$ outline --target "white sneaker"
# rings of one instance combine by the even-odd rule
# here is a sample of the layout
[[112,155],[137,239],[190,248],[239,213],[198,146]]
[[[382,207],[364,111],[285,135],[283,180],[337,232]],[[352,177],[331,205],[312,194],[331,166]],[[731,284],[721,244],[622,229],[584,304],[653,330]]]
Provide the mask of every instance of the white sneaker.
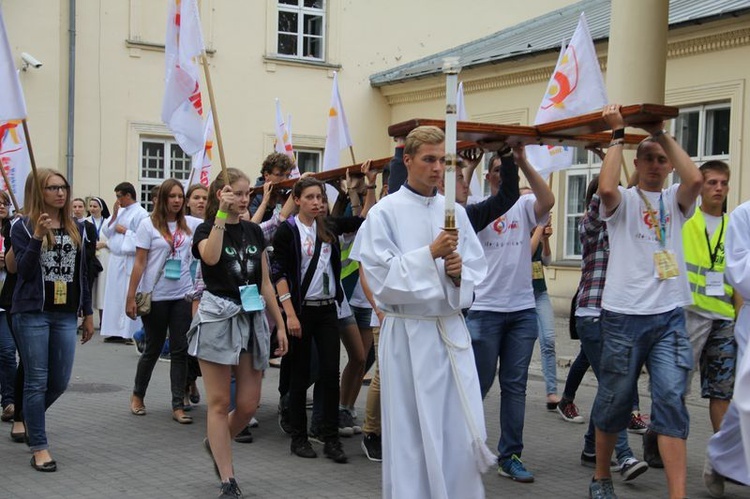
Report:
[[259,426],[259,424],[258,420],[254,417],[253,416],[248,424],[248,427],[253,428],[255,428]]
[[634,479],[648,470],[649,466],[645,461],[641,461],[633,457],[630,457],[623,460],[620,464],[620,472],[623,481],[629,481]]
[[714,470],[707,456],[704,462],[703,476],[703,480],[711,498],[719,498],[724,497],[724,488],[725,478]]

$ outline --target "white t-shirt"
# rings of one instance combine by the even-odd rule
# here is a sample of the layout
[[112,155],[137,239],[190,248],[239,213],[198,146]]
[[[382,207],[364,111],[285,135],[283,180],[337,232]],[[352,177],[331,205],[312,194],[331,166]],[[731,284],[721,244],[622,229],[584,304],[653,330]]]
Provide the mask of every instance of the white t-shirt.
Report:
[[[142,276],[139,290],[148,292],[153,289],[152,300],[157,301],[164,301],[182,299],[192,291],[193,286],[190,271],[190,266],[193,259],[191,251],[193,235],[202,220],[187,215],[186,220],[191,233],[186,235],[183,230],[177,230],[177,222],[169,222],[168,226],[174,242],[174,253],[171,246],[153,225],[151,217],[147,217],[141,221],[136,232],[136,247],[149,250],[146,267]],[[180,279],[168,279],[164,270],[167,259],[173,259],[180,262]]]
[[676,184],[660,192],[643,192],[655,212],[657,225],[661,219],[659,199],[662,195],[666,224],[666,249],[674,253],[678,263],[679,277],[662,280],[655,277],[654,255],[661,247],[646,206],[635,187],[629,189],[619,188],[622,199],[615,212],[608,216],[603,202],[600,207],[601,219],[607,222],[610,252],[601,308],[609,311],[632,315],[646,315],[663,313],[692,304],[692,297],[689,289],[682,247],[682,225],[694,214],[695,202],[689,208],[687,214],[683,214],[675,196],[680,185]]
[[549,215],[538,221],[534,211],[535,195],[522,195],[517,202],[503,215],[495,220],[477,234],[484,251],[488,267],[487,277],[475,288],[475,299],[471,311],[512,312],[535,308],[536,305],[532,285],[532,269],[530,243],[530,231],[538,224],[546,224]]
[[[309,300],[320,300],[334,298],[336,290],[332,268],[330,264],[331,252],[331,244],[323,242],[322,244],[319,258],[316,269],[305,297],[302,299]],[[303,280],[313,257],[314,253],[317,236],[317,222],[313,221],[312,227],[308,227],[297,218],[297,225],[300,233],[302,262],[301,263],[301,276]],[[328,293],[325,293],[324,282],[327,278],[328,282]]]
[[703,216],[708,234],[709,234],[709,238],[712,238],[714,234],[719,227],[722,221],[723,217],[721,216],[714,216],[703,212]]

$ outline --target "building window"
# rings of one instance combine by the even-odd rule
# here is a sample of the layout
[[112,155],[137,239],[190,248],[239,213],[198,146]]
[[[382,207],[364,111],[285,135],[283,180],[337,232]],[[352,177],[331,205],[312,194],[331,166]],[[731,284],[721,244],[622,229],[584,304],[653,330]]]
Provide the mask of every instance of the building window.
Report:
[[159,185],[168,178],[173,178],[185,182],[189,177],[191,170],[191,159],[174,140],[168,139],[144,138],[141,142],[140,169],[139,179],[140,185],[140,203],[150,212],[153,208],[150,195],[153,187]]
[[673,134],[678,142],[688,153],[694,161],[701,163],[709,159],[727,159],[729,155],[730,109],[730,103],[713,104],[682,108],[677,118],[672,121]]
[[278,0],[277,55],[303,59],[324,60],[325,46],[325,0]]
[[296,149],[297,159],[297,163],[300,174],[307,172],[317,172],[320,170],[322,155],[322,151],[318,150],[314,150]]
[[582,255],[582,249],[578,231],[578,226],[587,209],[585,198],[586,192],[589,182],[598,176],[601,166],[601,160],[594,154],[582,148],[576,148],[573,162],[575,166],[565,172],[566,186],[565,192],[564,235],[564,259],[580,259]]

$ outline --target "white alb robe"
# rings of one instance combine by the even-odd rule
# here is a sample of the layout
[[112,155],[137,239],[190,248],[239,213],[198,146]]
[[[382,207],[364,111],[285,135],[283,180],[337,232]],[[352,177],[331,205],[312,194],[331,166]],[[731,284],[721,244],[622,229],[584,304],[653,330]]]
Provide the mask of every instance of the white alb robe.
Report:
[[714,469],[717,473],[750,486],[750,355],[748,351],[748,345],[750,341],[750,202],[745,202],[731,213],[725,241],[726,273],[727,280],[742,297],[744,301],[735,325],[735,337],[738,347],[734,392],[733,399],[723,420],[719,431],[709,440],[708,457]]
[[[134,321],[127,317],[125,312],[126,298],[136,253],[135,233],[141,221],[149,216],[146,210],[136,202],[126,207],[121,207],[118,212],[117,217],[113,222],[105,224],[101,231],[107,239],[110,255],[106,275],[103,314],[100,334],[104,336],[117,336],[125,338],[132,338],[134,333],[142,327],[142,323],[139,317]],[[119,224],[127,228],[127,232],[123,234],[118,233],[114,228]]]
[[[404,187],[380,202],[372,209],[358,233],[350,258],[361,262],[378,305],[387,314],[380,331],[379,355],[381,382],[382,437],[383,447],[383,498],[470,499],[484,497],[484,490],[473,446],[478,441],[487,456],[489,452],[484,444],[486,436],[482,402],[470,337],[460,310],[470,306],[474,287],[486,275],[486,263],[481,246],[462,207],[456,206],[456,216],[459,229],[459,251],[463,261],[461,287],[456,287],[445,273],[443,259],[432,260],[429,246],[439,234],[444,221],[444,199],[440,194],[427,199]],[[461,387],[456,382],[449,354],[454,356],[456,373]],[[438,317],[443,326],[444,340],[438,327]]]

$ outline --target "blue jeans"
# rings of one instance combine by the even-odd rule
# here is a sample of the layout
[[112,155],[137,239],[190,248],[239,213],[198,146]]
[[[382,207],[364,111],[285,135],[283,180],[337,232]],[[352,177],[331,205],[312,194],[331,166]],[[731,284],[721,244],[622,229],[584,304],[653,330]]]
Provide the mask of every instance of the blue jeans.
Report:
[[15,384],[17,368],[16,353],[16,346],[7,321],[7,313],[3,311],[0,314],[0,403],[3,409],[8,405],[15,403]]
[[629,315],[603,311],[601,318],[602,341],[599,386],[592,414],[595,426],[604,432],[615,433],[627,427],[632,406],[633,394],[637,389],[637,379],[645,362],[650,375],[652,403],[650,428],[656,433],[675,438],[687,439],[689,431],[689,416],[684,400],[687,390],[688,377],[693,364],[692,351],[685,327],[685,312],[679,307],[671,311],[652,315]]
[[45,412],[64,392],[69,382],[72,370],[76,345],[77,318],[75,312],[26,312],[13,315],[13,327],[17,335],[19,351],[25,370],[24,395],[24,411],[26,426],[29,437],[29,446],[31,451],[43,450],[48,448],[46,432]]
[[496,371],[501,391],[500,404],[500,418],[501,436],[497,447],[501,461],[510,457],[514,454],[520,457],[523,449],[523,434],[528,370],[535,342],[538,335],[537,314],[535,308],[513,312],[468,311],[467,324],[471,336],[482,396],[484,398],[494,382]]
[[546,391],[546,395],[557,394],[556,358],[555,351],[555,332],[554,313],[548,293],[545,291],[540,293],[535,293],[536,308],[538,327],[538,336],[542,361],[542,368],[545,381]]
[[[595,375],[599,380],[601,364],[601,350],[602,344],[601,321],[599,317],[576,317],[576,329],[580,339],[582,351],[590,364]],[[626,458],[633,457],[633,453],[629,445],[628,436],[626,429],[622,429],[618,434],[615,450],[618,462]],[[584,453],[591,455],[595,454],[595,431],[592,412],[592,417],[589,418],[589,423],[587,431],[584,437]]]

